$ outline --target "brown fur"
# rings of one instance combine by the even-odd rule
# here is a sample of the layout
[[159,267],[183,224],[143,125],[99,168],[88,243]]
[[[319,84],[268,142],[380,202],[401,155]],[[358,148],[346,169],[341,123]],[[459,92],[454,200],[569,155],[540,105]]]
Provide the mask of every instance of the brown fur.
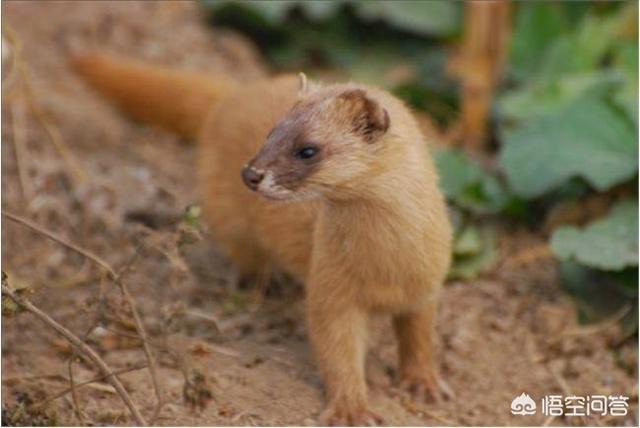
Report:
[[[401,102],[383,90],[356,84],[314,86],[298,94],[298,80],[290,75],[236,86],[213,104],[200,133],[199,173],[205,215],[216,239],[243,273],[255,273],[266,267],[282,268],[306,282],[308,329],[314,352],[326,385],[328,404],[322,421],[337,424],[363,424],[381,421],[368,409],[364,367],[368,319],[371,313],[390,313],[399,342],[400,375],[406,386],[417,394],[436,395],[439,389],[432,346],[438,294],[450,264],[451,232],[444,201],[437,185],[437,176],[424,139],[409,111]],[[243,184],[239,172],[245,167],[266,175],[256,190],[270,199],[288,199],[277,203],[258,196]],[[312,159],[297,159],[296,151],[310,145],[319,150]],[[100,75],[111,80],[110,87],[127,80],[127,73]],[[87,60],[81,72],[87,75]],[[200,79],[192,84],[199,89]]]
[[126,59],[118,59],[102,55],[97,54],[80,56],[73,58],[73,66],[84,78],[110,100],[136,120],[147,122],[190,138],[195,137],[200,130],[212,103],[234,87],[236,83],[224,76],[208,76],[198,73],[160,69]]

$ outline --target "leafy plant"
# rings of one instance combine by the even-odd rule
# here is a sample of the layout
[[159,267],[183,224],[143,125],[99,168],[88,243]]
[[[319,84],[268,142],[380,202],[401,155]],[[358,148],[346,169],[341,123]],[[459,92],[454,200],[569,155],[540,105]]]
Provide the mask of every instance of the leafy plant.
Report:
[[521,196],[530,198],[541,196],[576,176],[583,178],[597,190],[602,191],[634,177],[638,169],[638,148],[634,130],[621,114],[604,101],[595,96],[587,95],[576,100],[556,114],[543,116],[526,125],[505,132],[500,160],[513,191]]
[[285,25],[288,15],[295,9],[299,9],[306,16],[312,20],[317,21],[333,17],[339,9],[347,5],[352,7],[355,15],[362,20],[384,22],[393,27],[427,36],[445,36],[450,35],[458,29],[461,12],[460,6],[452,2],[424,2],[420,0],[400,0],[392,2],[375,0],[361,1],[348,1],[344,0],[330,1],[272,0],[267,2],[259,0],[218,0],[214,1],[205,0],[204,4],[211,10],[216,11],[229,6],[240,7],[257,13],[270,25]]
[[[552,6],[533,4],[520,5],[516,21],[522,24],[515,32],[512,56],[517,77],[527,76],[528,82],[505,92],[498,103],[499,131],[503,144],[499,158],[508,182],[515,194],[530,198],[539,197],[554,190],[574,177],[581,177],[598,191],[606,190],[614,185],[632,179],[638,171],[637,118],[637,44],[626,39],[624,30],[631,16],[637,15],[637,7],[627,5],[602,16],[587,12],[575,26],[561,25],[568,22],[566,2]],[[527,40],[533,43],[533,56],[525,56]],[[606,61],[610,56],[614,61]]]
[[626,268],[638,266],[638,202],[626,200],[617,204],[606,218],[593,222],[583,229],[570,226],[561,227],[554,232],[551,242],[552,249],[559,259],[565,261],[573,261],[592,268],[610,271],[619,271]]
[[440,186],[448,200],[455,206],[454,231],[453,264],[449,276],[455,279],[470,279],[491,268],[497,259],[497,251],[495,247],[495,233],[489,225],[483,225],[476,221],[479,215],[494,214],[503,210],[507,205],[509,198],[504,187],[497,178],[484,170],[481,166],[462,151],[451,149],[440,149],[435,152],[435,158],[440,177]]
[[[511,87],[501,95],[497,105],[498,131],[502,144],[499,159],[510,190],[524,198],[539,200],[555,193],[553,201],[564,195],[585,196],[585,192],[601,192],[636,179],[638,172],[637,114],[638,86],[637,4],[629,2],[597,8],[587,4],[577,5],[565,2],[551,4],[533,3],[519,4],[511,54]],[[635,194],[632,199],[623,200],[612,208],[608,216],[594,221],[583,228],[564,226],[552,232],[551,247],[560,262],[560,273],[566,288],[575,297],[582,321],[595,321],[611,315],[622,307],[630,308],[623,321],[627,333],[637,330],[638,262],[638,202]]]
[[623,338],[635,332],[638,326],[638,220],[638,201],[625,200],[616,204],[605,218],[594,221],[582,229],[571,226],[561,227],[554,232],[551,241],[552,250],[561,262],[560,273],[565,287],[577,302],[581,319],[586,322],[598,321],[606,317],[613,316],[622,308],[625,312],[622,320]]
[[446,196],[458,206],[477,214],[497,213],[503,210],[509,201],[509,196],[505,188],[496,177],[488,173],[476,162],[470,159],[468,155],[459,150],[447,149],[442,149],[435,152],[435,161],[440,174],[440,185]]
[[[445,42],[457,36],[461,28],[462,3],[441,1],[428,2],[416,0],[404,1],[290,1],[203,1],[204,5],[210,13],[210,20],[218,26],[228,26],[244,32],[258,45],[269,60],[277,68],[295,70],[306,69],[312,76],[321,69],[347,70],[350,77],[359,81],[385,86],[416,108],[429,111],[440,124],[446,124],[454,118],[457,107],[457,83],[446,71],[448,57]],[[403,77],[398,78],[397,68],[404,68]]]
[[638,328],[638,268],[631,268],[613,272],[609,272],[591,268],[571,261],[562,261],[560,265],[560,273],[564,287],[573,298],[577,305],[579,321],[584,323],[597,322],[614,317],[618,318],[621,314],[622,339],[628,337],[636,332]]
[[492,228],[488,227],[480,227],[469,224],[464,227],[456,228],[455,233],[453,251],[453,263],[449,274],[449,278],[454,279],[472,279],[491,268],[498,259],[498,253],[495,244],[495,234]]
[[605,218],[594,221],[582,229],[569,226],[559,228],[554,232],[551,242],[552,249],[561,262],[560,273],[566,288],[576,299],[581,318],[585,321],[597,321],[612,315],[622,307],[626,312],[622,322],[625,337],[637,330],[638,322],[637,307],[638,289],[638,202],[627,200],[617,203]]
[[382,1],[361,1],[353,3],[359,16],[365,19],[374,19],[384,21],[395,27],[427,36],[449,36],[458,29],[460,17],[460,6],[453,2],[425,2],[418,0],[399,0],[394,2]]

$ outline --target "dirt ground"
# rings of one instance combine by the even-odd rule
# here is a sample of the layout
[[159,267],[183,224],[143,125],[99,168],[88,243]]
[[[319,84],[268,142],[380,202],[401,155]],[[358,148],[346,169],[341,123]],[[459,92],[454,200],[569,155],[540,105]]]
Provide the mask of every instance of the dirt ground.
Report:
[[[194,170],[196,149],[174,136],[136,124],[119,115],[71,73],[67,61],[71,53],[97,49],[188,69],[230,73],[243,80],[269,73],[254,47],[239,34],[206,27],[197,5],[183,2],[86,2],[70,3],[2,2],[3,22],[10,27],[13,48],[3,67],[2,132],[2,209],[29,219],[99,255],[117,270],[128,267],[125,279],[137,303],[159,361],[159,380],[165,403],[155,423],[159,425],[314,425],[323,405],[321,382],[312,362],[303,321],[301,287],[281,277],[266,288],[237,285],[232,267],[221,256],[200,225],[192,228],[181,221],[185,208],[198,201]],[[474,281],[449,283],[444,290],[438,326],[441,373],[456,394],[454,399],[433,404],[415,403],[394,387],[395,346],[387,319],[374,320],[368,369],[372,406],[392,425],[638,425],[637,340],[620,341],[615,322],[587,328],[576,326],[574,307],[558,285],[554,262],[544,257],[515,257],[545,239],[525,231],[506,228],[500,241],[501,261],[493,271]],[[2,267],[13,287],[30,287],[30,300],[93,346],[114,370],[146,363],[141,344],[132,327],[130,310],[113,284],[86,259],[5,218],[2,222]],[[130,425],[135,423],[111,386],[102,381],[78,389],[41,407],[29,406],[68,388],[70,359],[76,384],[100,374],[92,365],[72,353],[68,344],[28,312],[2,319],[2,414],[3,424]],[[610,394],[631,396],[628,416],[580,417],[512,416],[509,410],[512,399],[524,391],[537,400],[548,394],[575,395]],[[149,370],[134,370],[119,376],[141,412],[149,419],[156,402]]]

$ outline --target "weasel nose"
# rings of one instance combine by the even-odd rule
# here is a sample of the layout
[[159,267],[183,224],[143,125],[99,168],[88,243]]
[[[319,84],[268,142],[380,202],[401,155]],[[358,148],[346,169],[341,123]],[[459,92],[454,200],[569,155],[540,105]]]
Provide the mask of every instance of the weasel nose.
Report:
[[264,174],[258,172],[254,169],[250,167],[244,167],[241,174],[244,182],[250,189],[255,190],[257,189],[264,176]]

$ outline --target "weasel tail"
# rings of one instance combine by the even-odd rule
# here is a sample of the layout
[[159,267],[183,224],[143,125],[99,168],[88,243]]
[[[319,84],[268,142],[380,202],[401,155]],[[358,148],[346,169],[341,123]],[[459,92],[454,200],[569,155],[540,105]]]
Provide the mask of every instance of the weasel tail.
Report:
[[72,61],[73,67],[85,80],[130,117],[171,131],[189,139],[195,139],[212,105],[236,86],[234,81],[224,76],[167,69],[133,60],[98,54],[88,54],[74,57]]

